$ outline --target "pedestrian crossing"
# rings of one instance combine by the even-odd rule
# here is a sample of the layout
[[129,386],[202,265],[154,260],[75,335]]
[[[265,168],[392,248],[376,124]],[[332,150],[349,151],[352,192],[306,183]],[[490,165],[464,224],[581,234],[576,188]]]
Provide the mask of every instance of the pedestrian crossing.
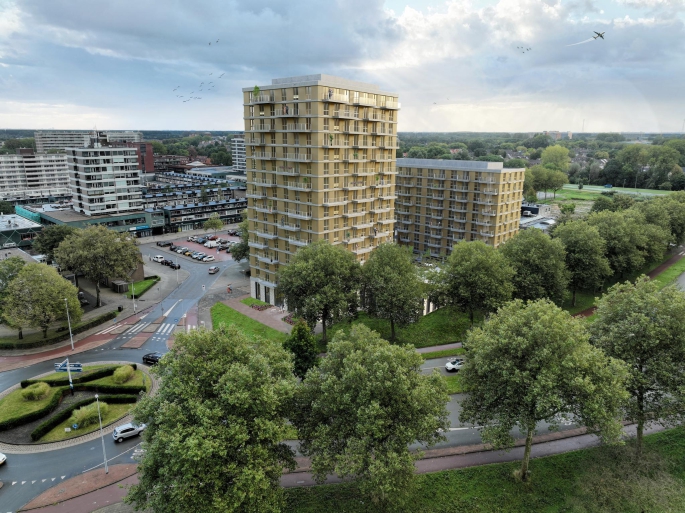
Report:
[[171,323],[163,323],[159,328],[156,333],[156,335],[167,335],[171,333],[175,326],[175,324]]
[[96,335],[99,335],[106,334],[112,331],[121,326],[120,324],[115,324],[111,326],[96,333]]
[[134,325],[129,329],[124,332],[123,335],[130,335],[138,333],[144,330],[150,323],[148,322],[146,323],[139,323],[135,325]]

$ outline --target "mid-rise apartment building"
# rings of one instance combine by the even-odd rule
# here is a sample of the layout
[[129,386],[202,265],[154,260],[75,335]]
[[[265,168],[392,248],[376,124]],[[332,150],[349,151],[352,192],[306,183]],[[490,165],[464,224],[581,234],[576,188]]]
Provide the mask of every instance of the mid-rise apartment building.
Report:
[[70,148],[66,149],[70,183],[73,195],[73,209],[88,216],[120,214],[142,209],[142,197],[141,172],[139,165],[137,149],[126,147],[106,147],[95,141],[90,147]]
[[519,227],[525,169],[503,168],[503,163],[472,161],[419,159],[404,158],[397,160],[397,170],[396,229],[399,243],[413,247],[414,252],[436,257],[449,255],[454,244],[463,241],[479,240],[496,247],[515,235]]
[[51,151],[63,151],[69,147],[85,147],[89,145],[94,135],[94,133],[99,142],[107,144],[115,143],[142,142],[142,134],[139,132],[127,131],[90,131],[86,130],[76,131],[52,130],[50,131],[38,131],[34,132],[36,151],[40,153]]
[[298,249],[320,239],[328,240],[332,244],[342,244],[362,262],[379,243],[393,240],[397,135],[398,99],[396,94],[381,91],[377,86],[326,75],[311,75],[271,80],[271,85],[243,89],[250,242],[251,296],[275,304],[279,266],[286,265]]
[[246,159],[245,140],[244,136],[234,136],[231,140],[231,149],[233,166],[233,170],[241,173],[245,174],[247,169],[246,166]]
[[63,199],[70,197],[68,166],[66,156],[62,154],[51,154],[37,153],[30,149],[17,149],[17,154],[11,155],[0,155],[0,198],[16,203],[22,203],[46,200],[50,198]]

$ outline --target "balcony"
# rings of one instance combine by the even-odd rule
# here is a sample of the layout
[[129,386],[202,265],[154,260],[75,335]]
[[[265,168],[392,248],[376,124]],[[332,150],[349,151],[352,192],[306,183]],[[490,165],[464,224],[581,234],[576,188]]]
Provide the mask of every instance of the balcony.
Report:
[[442,243],[438,241],[430,240],[431,241],[425,243],[430,247],[439,248],[443,247],[442,246]]
[[409,237],[400,237],[400,241],[406,243],[410,243],[411,241]]
[[312,160],[312,156],[309,154],[291,153],[284,155],[284,159],[290,161],[301,161],[308,162]]
[[397,227],[396,230],[399,233],[409,233],[411,230],[412,232],[414,231],[404,227]]
[[375,107],[376,105],[376,99],[374,98],[363,97],[357,96],[359,97],[353,97],[351,103],[354,104],[369,106]]
[[270,103],[271,103],[275,102],[275,98],[271,95],[261,94],[260,95],[254,96],[250,99],[249,103],[251,104]]
[[345,153],[342,158],[343,162],[354,163],[362,162],[366,160],[366,158],[364,155],[356,154],[357,155],[353,154]]
[[363,240],[367,237],[362,235],[360,236],[356,236],[343,239],[344,244],[350,244],[359,243],[363,241]]
[[256,236],[266,239],[271,240],[276,239],[278,236],[276,232],[266,232],[255,230],[254,232]]
[[378,214],[390,212],[391,209],[388,207],[373,207],[370,209],[372,213],[374,213]]
[[378,219],[376,220],[376,224],[386,225],[387,224],[395,224],[395,219],[393,218],[388,218],[386,219]]
[[263,186],[277,186],[277,183],[271,180],[267,179],[254,178],[254,179],[248,181],[249,184],[253,184]]
[[490,195],[496,195],[499,193],[497,188],[489,188],[481,191],[482,193]]
[[268,246],[265,244],[255,241],[252,240],[248,241],[248,247],[253,248],[261,250],[266,249]]
[[335,103],[349,103],[349,96],[337,93],[334,93],[330,91],[325,91],[322,97],[322,101],[327,101]]
[[474,179],[475,182],[484,183],[488,183],[492,184],[497,183],[495,179],[491,177],[478,177]]
[[373,168],[358,168],[349,172],[354,175],[364,176],[371,175],[375,174],[375,169]]
[[298,108],[292,108],[287,105],[281,105],[281,109],[277,109],[274,115],[277,117],[299,117],[300,113]]
[[389,109],[399,109],[401,104],[398,102],[387,100],[379,100],[377,104],[378,108]]
[[256,206],[252,207],[256,212],[270,214],[277,212],[271,207],[263,207]]
[[258,132],[265,132],[270,131],[276,129],[270,123],[266,123],[264,124],[256,125],[251,128],[251,131]]
[[351,218],[363,216],[368,212],[364,210],[353,210],[351,211],[343,212],[343,217]]
[[288,239],[289,243],[290,243],[297,246],[302,247],[309,245],[312,241],[310,240],[302,240],[298,238],[290,237]]
[[494,235],[494,233],[489,231],[480,231],[478,232],[481,236],[488,237],[493,237]]
[[255,280],[266,287],[274,289],[277,288],[278,284],[277,282],[271,282],[266,279],[264,279],[257,277]]
[[351,249],[352,252],[358,255],[363,254],[370,253],[374,248],[373,246],[369,246],[369,247],[360,248],[356,249]]
[[367,197],[363,197],[353,198],[349,201],[352,201],[356,203],[364,203],[373,202],[376,198],[372,197],[374,196],[369,196]]
[[263,263],[270,264],[277,264],[279,263],[278,258],[277,256],[275,260],[271,257],[257,255],[256,257],[258,261]]
[[312,189],[312,184],[308,182],[302,182],[286,181],[284,184],[285,188],[292,190],[307,190],[307,191]]
[[344,205],[348,203],[348,200],[347,200],[340,198],[333,198],[335,199],[323,200],[322,205],[326,207],[335,206],[339,206]]
[[371,187],[379,187],[377,188],[385,187],[389,187],[393,185],[391,181],[389,180],[383,180],[379,179],[374,182],[370,183]]
[[349,182],[348,184],[344,185],[343,185],[342,189],[345,190],[362,190],[367,188],[368,187],[366,183],[364,182]]
[[295,231],[300,231],[301,227],[299,224],[285,223],[281,223],[277,226],[282,229],[286,231],[297,232]]
[[390,231],[388,230],[378,231],[374,230],[373,233],[370,234],[370,236],[376,238],[380,237],[384,237],[390,235]]
[[289,209],[285,209],[278,212],[283,213],[281,214],[286,214],[290,217],[298,219],[307,220],[312,220],[312,211],[304,211]]
[[333,117],[335,118],[346,119],[357,119],[358,117],[359,116],[355,116],[354,112],[349,110],[345,110],[341,111],[337,111],[333,113]]
[[265,192],[255,191],[257,190],[246,193],[246,197],[248,198],[257,199],[266,199],[266,194]]
[[388,191],[382,191],[377,197],[378,199],[385,200],[393,200],[397,198],[398,197]]
[[299,171],[293,167],[285,166],[278,166],[277,169],[277,174],[295,175],[299,175]]
[[289,131],[295,131],[302,132],[311,131],[311,127],[308,124],[304,123],[290,123],[286,125],[286,130]]

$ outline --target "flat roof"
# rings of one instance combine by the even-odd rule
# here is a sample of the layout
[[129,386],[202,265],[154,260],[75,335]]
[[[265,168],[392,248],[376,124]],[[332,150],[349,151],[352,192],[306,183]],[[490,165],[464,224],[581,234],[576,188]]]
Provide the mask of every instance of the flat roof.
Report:
[[460,160],[426,159],[408,158],[397,158],[396,163],[397,167],[425,168],[434,169],[456,170],[475,171],[503,172],[504,170],[511,171],[517,171],[524,170],[524,168],[503,168],[503,162],[468,161]]
[[[318,85],[325,86],[369,92],[377,94],[393,96],[398,96],[397,93],[382,91],[378,85],[364,82],[351,80],[346,78],[331,75],[321,74],[313,74],[311,75],[296,76],[272,79],[272,85],[259,86],[261,90],[274,90],[286,87],[301,87]],[[251,92],[255,87],[247,87],[242,89],[243,92]]]
[[89,216],[78,212],[70,208],[54,208],[53,206],[45,204],[47,205],[31,205],[27,207],[34,212],[44,214],[49,217],[63,222],[84,221],[94,221],[99,222],[106,219],[117,218],[124,218],[133,215],[139,215],[143,213],[143,209],[136,211],[125,213],[99,215]]
[[179,210],[199,207],[214,206],[223,206],[247,202],[247,198],[231,198],[231,199],[218,202],[196,203],[190,203],[186,205],[181,204],[173,206],[167,206],[161,207],[165,210]]
[[17,214],[6,215],[0,215],[0,231],[14,230],[21,229],[42,228],[42,225],[29,220]]

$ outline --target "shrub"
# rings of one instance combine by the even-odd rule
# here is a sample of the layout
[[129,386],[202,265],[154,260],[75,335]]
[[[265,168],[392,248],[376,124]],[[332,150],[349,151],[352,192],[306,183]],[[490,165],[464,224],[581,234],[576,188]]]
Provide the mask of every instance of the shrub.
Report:
[[0,431],[3,431],[29,423],[39,419],[50,413],[57,408],[65,394],[68,393],[69,388],[64,388],[60,391],[54,393],[48,404],[42,408],[31,413],[8,419],[4,421],[0,422]]
[[[103,368],[84,376],[80,376],[76,373],[72,373],[72,383],[74,384],[83,383],[106,377],[112,375],[119,366],[113,366],[109,367]],[[55,380],[51,380],[49,384],[53,386],[69,386],[68,375],[65,373],[63,379]],[[23,380],[20,387],[25,388],[29,385],[43,381],[39,379],[37,380]],[[128,365],[134,370],[137,370],[137,364],[133,363]]]
[[91,384],[82,384],[74,387],[74,389],[78,391],[90,391],[98,393],[121,394],[136,394],[146,391],[146,387],[142,385],[113,385]]
[[121,385],[129,380],[133,377],[134,373],[134,369],[129,365],[124,365],[117,368],[114,372],[112,377],[112,381],[116,384]]
[[69,420],[69,424],[77,424],[79,428],[98,423],[100,416],[104,417],[108,412],[109,405],[104,402],[99,402],[99,411],[98,408],[98,403],[94,402],[90,404],[73,411]]
[[[72,411],[95,402],[95,398],[90,398],[78,402],[58,413],[53,417],[40,424],[31,434],[32,441],[36,441],[43,437],[55,427],[71,417]],[[134,395],[104,395],[99,398],[111,404],[117,404],[134,403],[138,398]]]
[[40,382],[31,385],[22,391],[21,394],[24,399],[30,401],[36,401],[44,398],[50,391],[50,385],[44,382]]

